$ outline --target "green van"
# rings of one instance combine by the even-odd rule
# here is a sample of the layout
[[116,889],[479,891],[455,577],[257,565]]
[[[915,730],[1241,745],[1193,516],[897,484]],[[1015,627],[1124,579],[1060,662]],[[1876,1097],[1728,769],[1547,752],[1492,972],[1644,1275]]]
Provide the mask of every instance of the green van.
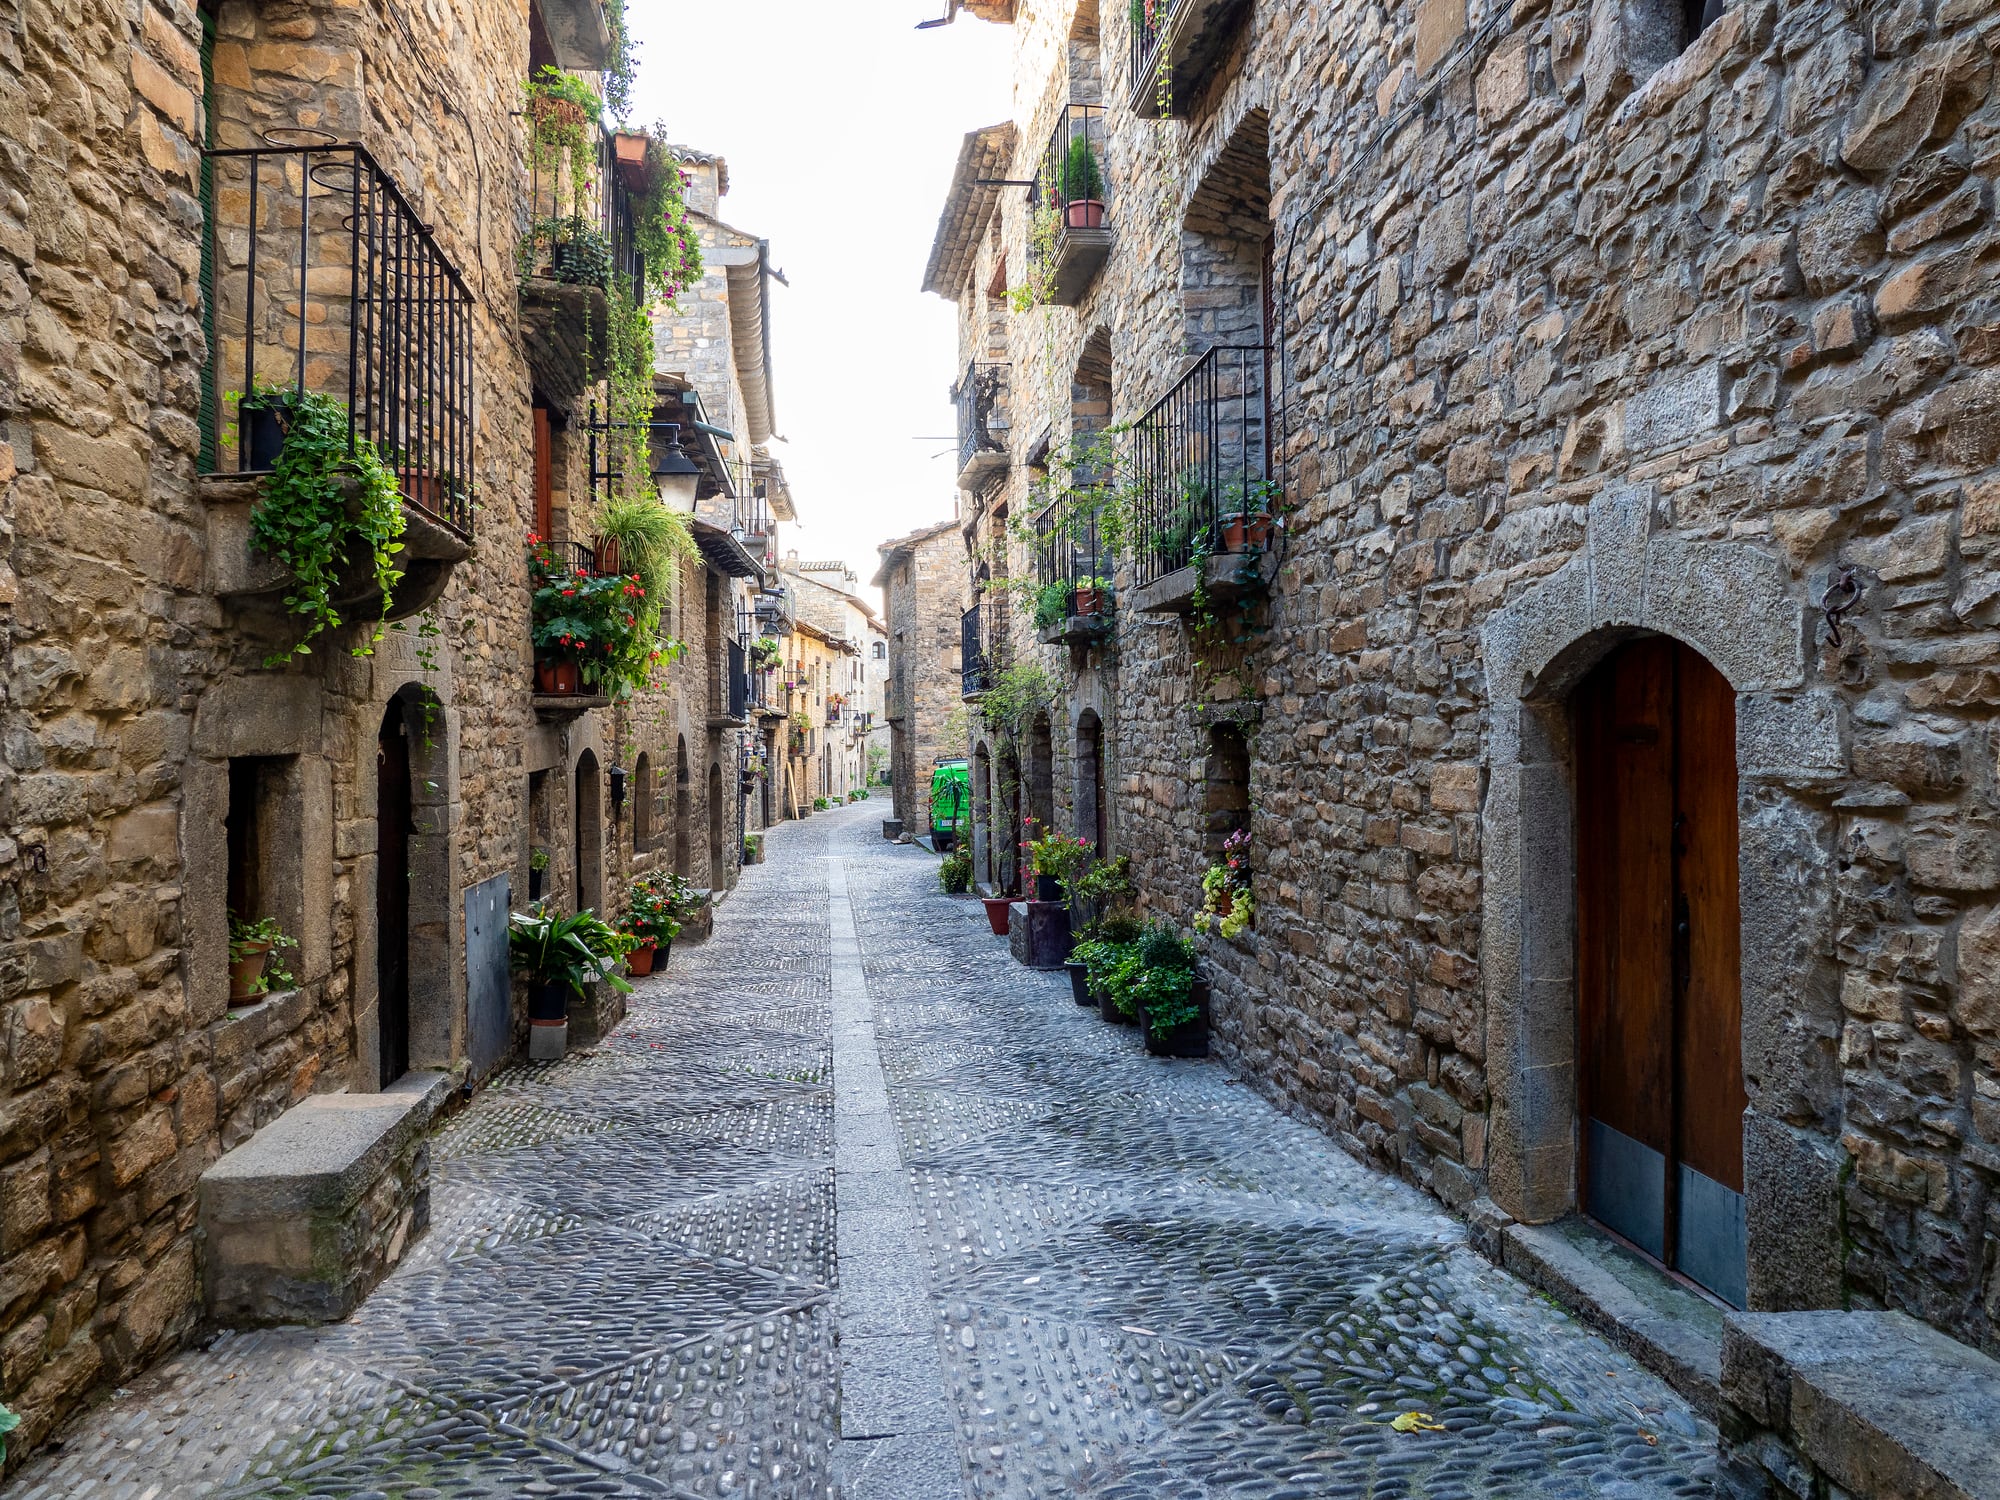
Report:
[[953,848],[970,823],[970,792],[968,764],[964,758],[937,762],[933,775],[930,796],[930,829],[934,848],[940,853]]

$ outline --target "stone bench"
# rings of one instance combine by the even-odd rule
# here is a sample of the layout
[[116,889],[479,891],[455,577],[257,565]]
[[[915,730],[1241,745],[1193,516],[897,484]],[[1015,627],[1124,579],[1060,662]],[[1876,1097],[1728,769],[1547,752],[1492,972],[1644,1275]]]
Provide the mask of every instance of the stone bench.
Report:
[[1829,1493],[1859,1500],[2000,1500],[2000,1363],[1900,1313],[1830,1311],[1730,1315],[1723,1340],[1720,1493],[1734,1500],[1818,1500]]
[[349,1315],[429,1225],[428,1132],[434,1113],[450,1092],[450,1078],[444,1073],[413,1073],[379,1094],[327,1094],[306,1098],[213,1164],[199,1179],[200,1218],[206,1241],[204,1292],[208,1315],[225,1326],[339,1321]]

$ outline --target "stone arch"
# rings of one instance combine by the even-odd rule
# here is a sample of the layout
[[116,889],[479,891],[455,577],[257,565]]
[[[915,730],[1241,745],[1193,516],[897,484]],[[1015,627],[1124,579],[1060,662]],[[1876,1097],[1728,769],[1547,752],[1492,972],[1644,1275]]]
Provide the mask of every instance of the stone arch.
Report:
[[603,914],[604,888],[604,859],[602,809],[603,799],[601,770],[595,750],[584,749],[577,759],[574,772],[573,806],[575,831],[576,906],[578,910],[591,910]]
[[685,878],[692,878],[692,797],[691,774],[685,737],[677,739],[676,752],[673,826],[673,872]]
[[712,890],[722,891],[728,883],[727,817],[724,799],[724,784],[720,764],[712,761],[708,768],[706,782],[709,885]]
[[657,794],[652,758],[647,751],[641,750],[636,759],[633,778],[633,844],[635,853],[641,853],[651,849],[654,838],[654,801]]
[[994,834],[995,879],[1004,894],[1017,894],[1021,887],[1021,859],[1019,846],[1022,838],[1025,785],[1018,747],[1010,740],[1003,741],[995,773]]
[[1214,345],[1239,346],[1265,343],[1266,320],[1267,254],[1272,238],[1268,110],[1260,106],[1246,109],[1211,157],[1201,165],[1182,223],[1183,316],[1188,350],[1194,353]]
[[1105,851],[1108,836],[1104,782],[1102,721],[1094,708],[1085,708],[1078,717],[1075,735],[1075,835],[1090,840],[1099,853]]
[[1802,795],[1845,774],[1834,694],[1807,681],[1805,613],[1779,560],[1749,545],[1654,534],[1651,493],[1626,489],[1593,500],[1583,552],[1487,619],[1481,638],[1490,709],[1487,780],[1480,797],[1483,859],[1481,945],[1487,1081],[1492,1100],[1485,1150],[1486,1191],[1503,1211],[1520,1220],[1545,1223],[1576,1208],[1575,888],[1572,748],[1566,708],[1571,691],[1615,646],[1640,634],[1666,635],[1695,649],[1720,671],[1736,694],[1743,1058],[1749,1105],[1743,1122],[1749,1305],[1760,1310],[1837,1305],[1840,1285],[1836,1043],[1840,1026],[1837,978],[1831,966],[1834,865],[1832,816]]
[[1049,715],[1045,712],[1037,715],[1030,729],[1027,776],[1024,791],[1027,813],[1037,820],[1037,833],[1055,828],[1056,823],[1055,794],[1055,758],[1052,726]]
[[992,833],[993,799],[991,752],[986,742],[982,741],[975,748],[970,767],[972,848],[974,880],[980,884],[989,886],[995,882]]

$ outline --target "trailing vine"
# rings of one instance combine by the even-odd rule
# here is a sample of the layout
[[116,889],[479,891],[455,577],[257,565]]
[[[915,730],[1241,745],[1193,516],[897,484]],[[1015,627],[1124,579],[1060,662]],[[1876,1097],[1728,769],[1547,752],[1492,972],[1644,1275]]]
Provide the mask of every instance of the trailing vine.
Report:
[[703,275],[700,241],[685,201],[685,178],[680,165],[667,144],[665,124],[656,123],[648,134],[645,186],[632,197],[634,245],[643,260],[647,282],[656,296],[669,306],[676,306],[679,294]]
[[[595,183],[597,167],[597,131],[604,109],[604,99],[580,77],[546,64],[523,87],[529,126],[529,157],[531,166],[539,170],[567,166],[571,215],[582,218],[587,191]],[[560,204],[560,183],[556,200]]]
[[[286,438],[251,518],[254,545],[292,573],[296,586],[284,599],[288,610],[306,619],[306,632],[295,644],[266,658],[266,667],[281,666],[310,651],[311,640],[344,622],[330,599],[344,567],[356,552],[364,550],[382,605],[369,641],[351,649],[354,656],[369,656],[381,638],[394,587],[403,574],[396,562],[406,521],[397,481],[370,440],[350,436],[347,406],[337,398],[310,391],[287,392],[277,410]],[[347,480],[358,493],[350,505]]]
[[619,120],[623,121],[629,113],[632,87],[636,77],[638,43],[630,37],[625,0],[606,0],[606,18],[610,41],[609,57],[603,76],[603,102]]

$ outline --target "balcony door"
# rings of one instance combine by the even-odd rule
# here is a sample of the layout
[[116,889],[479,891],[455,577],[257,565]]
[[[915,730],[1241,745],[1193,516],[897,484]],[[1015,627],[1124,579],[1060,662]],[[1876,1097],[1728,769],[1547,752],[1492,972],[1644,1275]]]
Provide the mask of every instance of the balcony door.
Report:
[[1747,1103],[1742,1070],[1734,696],[1728,682],[1700,654],[1657,636],[1624,644],[1580,685],[1573,700],[1577,778],[1579,1080],[1583,1197],[1586,1213],[1657,1259],[1738,1307],[1746,1297],[1742,1117]]

